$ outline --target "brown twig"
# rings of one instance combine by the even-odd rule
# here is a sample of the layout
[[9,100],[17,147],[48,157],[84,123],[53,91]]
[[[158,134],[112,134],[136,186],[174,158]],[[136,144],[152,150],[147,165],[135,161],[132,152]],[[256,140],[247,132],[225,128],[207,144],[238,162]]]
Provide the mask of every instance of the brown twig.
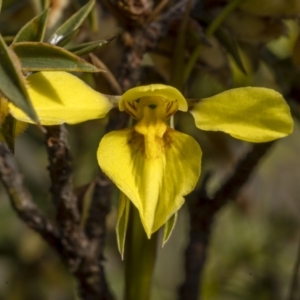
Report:
[[78,279],[80,293],[83,300],[109,300],[113,299],[107,285],[102,266],[105,229],[105,217],[108,211],[103,209],[107,204],[108,199],[102,197],[97,187],[105,185],[103,181],[97,181],[95,191],[95,199],[101,200],[93,207],[98,207],[99,218],[96,222],[96,216],[93,212],[87,222],[86,234],[80,227],[79,224],[80,215],[76,206],[77,202],[72,190],[71,177],[71,160],[67,143],[65,129],[57,125],[47,129],[47,145],[50,164],[49,168],[52,181],[52,188],[53,202],[58,210],[57,219],[58,227],[54,226],[41,212],[34,203],[30,194],[24,186],[22,176],[19,171],[12,155],[5,144],[0,143],[0,177],[8,193],[12,205],[22,220],[30,227],[41,235],[58,253],[71,271]]
[[297,249],[296,259],[293,272],[289,294],[287,299],[290,300],[299,300],[300,298],[300,241],[299,239],[298,251]]
[[48,151],[49,163],[49,167],[48,167],[52,184],[51,189],[53,203],[57,208],[58,213],[57,218],[58,222],[64,227],[68,227],[70,225],[62,223],[67,221],[75,224],[79,224],[80,218],[79,212],[77,206],[77,200],[73,192],[73,188],[71,179],[72,171],[72,160],[67,141],[67,134],[65,126],[47,126],[46,141],[46,146]]
[[[52,194],[52,199],[57,211],[57,221],[60,226],[60,228],[64,246],[63,251],[65,251],[64,256],[69,258],[68,265],[71,271],[76,270],[77,266],[80,262],[81,257],[84,256],[84,252],[88,242],[79,227],[80,219],[77,203],[77,199],[74,194],[71,179],[72,172],[71,165],[71,158],[66,137],[66,130],[64,126],[51,126],[47,127],[46,142],[46,147],[48,151],[49,163],[49,171],[52,185],[50,190]],[[78,252],[80,248],[83,253],[78,258]]]
[[85,231],[90,243],[90,256],[85,262],[85,266],[83,276],[89,277],[89,282],[93,282],[93,287],[98,288],[97,294],[103,295],[105,299],[109,300],[113,298],[108,288],[105,277],[102,263],[104,259],[103,254],[106,231],[106,217],[110,210],[110,198],[112,187],[111,182],[101,171],[97,177],[88,218],[86,222]]
[[174,5],[171,9],[161,16],[158,21],[145,24],[133,27],[130,26],[124,36],[128,37],[124,41],[124,52],[118,76],[118,80],[124,91],[136,85],[140,81],[141,75],[141,63],[143,56],[146,52],[150,51],[156,47],[158,42],[168,33],[170,23],[179,16],[182,16],[186,6],[187,0],[182,0]]
[[14,158],[4,143],[0,143],[0,177],[8,193],[11,204],[22,220],[31,228],[36,231],[54,248],[59,252],[62,250],[62,246],[60,238],[60,234],[58,230],[42,213],[36,205],[35,205],[29,192],[24,186],[23,182],[23,178],[18,169]]
[[[105,278],[102,265],[102,256],[104,243],[103,239],[105,231],[104,219],[108,211],[102,212],[102,219],[97,222],[92,222],[93,216],[88,220],[86,233],[80,226],[80,213],[78,207],[77,198],[73,192],[72,181],[72,170],[71,165],[72,161],[66,135],[66,130],[64,126],[53,126],[47,127],[46,144],[48,150],[49,162],[49,170],[52,183],[51,189],[53,201],[57,208],[57,221],[60,227],[63,249],[61,254],[69,269],[78,279],[80,294],[84,300],[108,300],[113,299],[108,288]],[[98,231],[98,234],[92,234]],[[102,239],[97,241],[101,236]]]
[[248,180],[260,160],[274,143],[274,142],[255,144],[252,149],[238,164],[234,172],[214,195],[213,199],[208,198],[205,192],[205,185],[198,195],[197,201],[189,203],[191,229],[190,230],[190,241],[185,254],[185,281],[180,288],[179,295],[179,300],[193,300],[199,299],[200,281],[206,257],[207,249],[209,241],[212,223],[216,214],[225,203],[230,199],[234,200],[241,188]]

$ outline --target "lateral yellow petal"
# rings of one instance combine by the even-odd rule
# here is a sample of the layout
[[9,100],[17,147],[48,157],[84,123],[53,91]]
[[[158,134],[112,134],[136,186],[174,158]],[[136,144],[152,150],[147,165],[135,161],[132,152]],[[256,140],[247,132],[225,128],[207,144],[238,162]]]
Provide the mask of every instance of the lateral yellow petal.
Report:
[[250,142],[265,142],[281,138],[289,134],[293,131],[293,120],[291,116],[290,109],[281,94],[271,89],[254,87],[246,87],[242,88],[238,88],[226,91],[212,97],[204,99],[194,107],[191,112],[195,120],[196,126],[202,130],[221,131],[228,133],[235,138]]
[[[90,87],[77,77],[66,72],[58,72],[42,72],[36,73],[28,77],[27,82],[28,83],[27,87],[32,104],[42,125],[55,125],[64,123],[73,124],[79,123],[91,119],[103,118],[112,107],[112,105],[105,96],[97,92]],[[9,107],[11,114],[18,120],[26,122],[33,123],[22,111],[10,103]]]
[[110,132],[104,136],[100,143],[97,154],[99,164],[102,169],[112,180],[118,187],[132,202],[138,209],[142,223],[148,237],[169,220],[184,203],[184,196],[191,192],[194,188],[198,180],[200,173],[200,165],[202,152],[198,144],[192,137],[176,131],[169,128],[166,132],[168,142],[164,145],[160,144],[161,150],[161,155],[149,158],[145,156],[145,150],[143,146],[144,140],[144,136],[135,132],[133,128]]
[[143,97],[153,97],[155,96],[162,97],[167,100],[172,101],[178,100],[178,109],[182,111],[187,111],[188,107],[186,100],[179,90],[171,86],[160,84],[152,84],[150,85],[140,86],[127,90],[122,96],[119,103],[119,109],[124,112],[124,101],[131,102],[139,99]]

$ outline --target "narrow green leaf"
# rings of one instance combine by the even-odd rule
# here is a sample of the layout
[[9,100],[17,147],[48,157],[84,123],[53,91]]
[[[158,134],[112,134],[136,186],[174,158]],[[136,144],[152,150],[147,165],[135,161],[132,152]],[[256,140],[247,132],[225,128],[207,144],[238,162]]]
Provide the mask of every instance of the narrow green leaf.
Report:
[[1,134],[5,143],[6,143],[11,152],[14,153],[15,136],[16,120],[17,119],[13,118],[10,114],[8,114],[1,125]]
[[[207,37],[211,37],[220,26],[229,14],[238,7],[238,5],[244,0],[231,0],[216,17],[209,25],[206,30],[205,33]],[[188,79],[195,65],[202,50],[203,46],[201,43],[197,46],[196,46],[189,58],[189,59],[185,67],[184,74],[183,78],[185,83]]]
[[35,42],[23,42],[14,44],[11,47],[18,57],[21,63],[22,69],[24,71],[48,71],[52,70],[59,71],[65,71],[88,72],[96,72],[103,71],[96,67],[74,54],[60,47],[59,47],[45,43]]
[[75,192],[81,209],[81,213],[80,228],[84,230],[86,223],[88,219],[91,206],[92,202],[92,197],[94,190],[95,185],[95,181],[93,181],[89,183],[76,189]]
[[29,96],[27,92],[25,84],[25,80],[21,72],[21,68],[19,64],[18,58],[13,56],[13,54],[7,46],[4,41],[0,34],[0,90],[3,95],[16,106],[25,112],[33,121],[38,122],[37,116],[31,104]]
[[92,32],[99,32],[99,20],[101,20],[101,18],[99,10],[95,9],[91,11],[91,13],[88,18],[89,24],[90,25],[89,28],[90,28]]
[[2,0],[0,0],[0,11],[1,13],[2,4]]
[[52,0],[30,0],[31,6],[33,7],[36,14],[39,14],[51,5]]
[[14,43],[26,41],[31,41],[42,42],[44,38],[47,22],[48,16],[50,11],[50,7],[46,9],[41,13],[32,19],[26,24],[23,26],[16,36],[13,42]]
[[49,43],[55,45],[71,32],[79,28],[86,18],[94,6],[95,4],[95,0],[91,0],[79,10],[60,26],[50,38]]
[[61,39],[58,40],[57,43],[53,43],[57,46],[61,46],[62,47],[70,42],[77,33],[78,33],[79,29],[77,29],[73,31],[64,36],[61,36]]
[[67,50],[77,55],[83,55],[91,52],[97,49],[98,48],[103,46],[109,43],[110,40],[100,40],[96,41],[85,43],[71,47],[67,48]]
[[170,237],[176,224],[177,218],[178,213],[177,212],[172,216],[171,216],[169,220],[165,223],[164,228],[163,239],[162,243],[162,247],[163,247]]
[[44,10],[48,7],[50,7],[50,6],[53,1],[51,0],[42,0],[41,3],[42,1],[41,6],[42,9],[40,10]]
[[33,7],[36,14],[40,14],[44,9],[43,8],[43,3],[46,1],[40,0],[31,0],[31,6]]
[[218,39],[227,51],[231,56],[240,70],[246,75],[247,74],[241,59],[238,49],[238,47],[235,40],[221,29],[222,28],[220,28],[216,30],[215,34]]

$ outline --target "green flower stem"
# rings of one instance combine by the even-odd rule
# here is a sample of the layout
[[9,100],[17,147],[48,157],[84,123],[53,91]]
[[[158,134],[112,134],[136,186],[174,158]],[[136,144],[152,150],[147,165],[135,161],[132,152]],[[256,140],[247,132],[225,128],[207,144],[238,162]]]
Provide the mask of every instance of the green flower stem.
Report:
[[191,1],[189,0],[187,3],[182,21],[179,29],[178,36],[176,42],[174,54],[172,62],[172,66],[171,79],[170,78],[171,85],[182,91],[184,82],[183,81],[183,74],[181,71],[184,67],[185,54],[186,42],[186,33],[189,17],[191,6]]
[[229,14],[244,0],[234,0],[228,3],[228,4],[212,22],[211,22],[206,31],[206,36],[208,37],[212,36],[215,32],[220,26]]
[[[220,13],[210,24],[206,30],[206,35],[207,37],[211,37],[230,13],[239,5],[242,0],[233,0],[228,3],[228,4]],[[184,71],[183,82],[185,83],[188,79],[193,68],[202,50],[203,46],[202,44],[199,44],[194,50],[190,58]]]
[[155,263],[157,244],[157,233],[153,234],[150,240],[147,237],[141,223],[138,211],[132,204],[130,208],[129,222],[127,232],[125,250],[125,300],[135,300],[139,299],[148,300],[150,299],[150,293],[152,277]]

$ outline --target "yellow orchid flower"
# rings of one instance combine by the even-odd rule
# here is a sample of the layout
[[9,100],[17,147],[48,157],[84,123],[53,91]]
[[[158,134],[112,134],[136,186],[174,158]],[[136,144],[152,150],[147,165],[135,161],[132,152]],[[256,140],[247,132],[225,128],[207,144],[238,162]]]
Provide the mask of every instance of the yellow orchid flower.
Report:
[[[153,84],[133,88],[125,92],[121,97],[119,103],[119,109],[130,114],[136,121],[132,127],[108,133],[102,138],[97,153],[98,162],[103,171],[107,174],[122,192],[119,205],[117,230],[119,249],[123,251],[130,201],[138,209],[143,226],[148,237],[165,224],[164,242],[169,237],[176,220],[176,213],[184,203],[184,197],[194,189],[200,175],[201,149],[197,142],[190,136],[172,129],[168,124],[168,119],[179,110],[188,111],[187,101],[178,90],[170,86],[159,84]],[[293,122],[288,105],[280,94],[272,90],[264,88],[248,87],[229,90],[209,98],[203,99],[194,105],[191,111],[197,127],[203,130],[218,130],[223,131],[239,139],[252,142],[266,142],[283,137],[291,133],[293,128]],[[73,124],[92,119],[104,117],[113,106],[105,96],[95,91],[75,76],[64,72],[39,72],[28,77],[28,91],[34,107],[42,125],[52,125],[66,123]],[[11,114],[19,120],[33,123],[21,110],[10,104]]]
[[[131,201],[138,210],[140,215],[141,221],[148,237],[166,223],[177,212],[184,202],[184,196],[190,193],[195,187],[200,174],[201,150],[199,145],[192,137],[173,129],[167,125],[167,120],[178,110],[187,111],[188,107],[186,100],[178,90],[169,86],[157,84],[130,89],[122,95],[119,104],[119,109],[124,110],[137,120],[135,125],[126,129],[108,133],[101,140],[97,154],[99,164],[103,171],[115,182],[118,187],[126,196],[121,198],[121,204],[119,208],[117,229],[119,248],[123,249],[123,240],[121,236],[125,236],[126,226],[126,219],[121,226],[122,219],[128,214],[126,209]],[[165,233],[164,241],[168,238],[170,231]]]

